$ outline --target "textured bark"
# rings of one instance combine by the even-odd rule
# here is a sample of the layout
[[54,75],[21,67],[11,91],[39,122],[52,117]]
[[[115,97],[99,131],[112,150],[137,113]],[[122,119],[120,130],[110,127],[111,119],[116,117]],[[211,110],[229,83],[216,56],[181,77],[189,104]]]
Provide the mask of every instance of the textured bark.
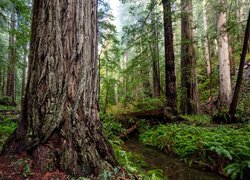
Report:
[[182,40],[181,47],[181,80],[182,88],[181,109],[183,114],[191,114],[199,112],[199,102],[198,87],[196,73],[196,65],[195,54],[193,44],[193,29],[192,25],[193,23],[193,13],[192,0],[182,0],[181,5],[182,9],[181,22],[181,42]]
[[[221,10],[218,15],[217,28],[218,33],[219,37],[218,41],[219,45],[218,47],[219,61],[219,88],[218,107],[221,109],[229,107],[229,105],[231,101],[231,85],[230,68],[230,64],[228,46],[228,38],[226,30],[226,21],[227,23],[226,16],[226,12],[223,12],[223,10]],[[227,9],[225,8],[227,1],[225,0],[220,0],[220,6],[224,8],[221,9]]]
[[39,168],[43,173],[57,169],[62,170],[73,176],[85,176],[83,177],[98,176],[105,169],[110,169],[117,164],[113,154],[112,148],[104,136],[102,129],[102,125],[99,119],[98,106],[98,71],[96,25],[97,21],[96,14],[97,5],[95,0],[89,0],[85,1],[79,0],[66,1],[59,0],[55,1],[47,0],[35,0],[33,4],[32,36],[28,78],[25,96],[23,103],[21,118],[17,130],[7,142],[4,147],[3,154],[27,152],[34,159],[32,167]]
[[235,89],[234,94],[230,107],[229,114],[233,117],[235,116],[237,104],[238,102],[240,91],[241,86],[243,78],[243,73],[245,62],[246,55],[249,41],[250,31],[250,11],[249,9],[248,22],[247,20],[247,25],[245,33],[244,43],[242,52],[241,57],[239,69],[238,74],[238,76]]
[[167,110],[168,111],[174,115],[178,115],[177,109],[177,105],[176,101],[177,97],[176,85],[175,66],[174,48],[173,43],[173,33],[172,26],[171,7],[171,1],[169,0],[163,0],[163,4],[164,22],[164,28],[165,48],[165,76],[166,86]]
[[[155,12],[154,7],[153,8],[151,13],[151,17],[152,35],[152,43],[151,48],[152,56],[151,54],[152,59],[152,63],[153,77],[153,97],[158,97],[161,95],[160,77],[159,60],[159,56],[158,39],[158,33],[156,21]],[[154,0],[153,2],[152,0],[152,5],[154,6]]]
[[6,88],[6,96],[10,97],[11,98],[13,103],[15,102],[15,66],[16,62],[15,64],[14,43],[14,39],[15,39],[13,31],[15,30],[15,12],[14,9],[11,15],[10,31],[9,36],[9,44],[8,61],[7,79]]

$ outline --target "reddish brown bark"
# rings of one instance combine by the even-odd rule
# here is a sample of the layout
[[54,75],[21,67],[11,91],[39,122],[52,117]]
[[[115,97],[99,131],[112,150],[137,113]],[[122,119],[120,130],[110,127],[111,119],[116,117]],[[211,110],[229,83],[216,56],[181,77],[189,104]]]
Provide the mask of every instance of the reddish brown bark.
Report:
[[166,106],[167,114],[177,115],[177,105],[176,100],[177,96],[176,85],[175,66],[174,48],[173,43],[173,33],[172,26],[171,7],[171,1],[169,0],[163,0],[163,4],[164,22],[164,28],[165,48],[165,71],[166,91],[166,95],[167,101]]
[[193,9],[192,0],[182,0],[181,5],[182,10],[181,19],[181,39],[182,43],[181,44],[181,80],[182,88],[181,109],[183,114],[190,114],[197,113],[199,110],[199,102],[198,85],[196,75],[196,67],[195,53],[193,45]]
[[118,164],[113,155],[112,148],[104,136],[99,118],[97,96],[98,98],[98,71],[96,25],[97,21],[96,17],[97,5],[95,0],[81,1],[83,0],[76,0],[65,2],[61,0],[57,1],[45,0],[37,0],[33,2],[33,11],[32,34],[31,47],[28,77],[25,96],[22,107],[21,118],[17,129],[4,146],[3,154],[20,153],[25,152],[34,160],[32,166],[44,173],[59,169],[73,176],[96,177],[105,169],[111,169]]

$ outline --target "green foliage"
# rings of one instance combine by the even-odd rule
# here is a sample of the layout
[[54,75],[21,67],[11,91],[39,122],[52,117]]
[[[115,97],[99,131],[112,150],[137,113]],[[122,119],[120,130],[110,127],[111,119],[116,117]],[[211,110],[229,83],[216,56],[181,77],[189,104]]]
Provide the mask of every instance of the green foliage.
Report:
[[108,139],[117,139],[117,135],[118,137],[123,130],[124,132],[124,127],[123,129],[122,124],[117,121],[114,116],[105,114],[101,114],[101,119],[103,123],[103,126],[105,134]]
[[29,164],[26,160],[25,162],[25,165],[23,171],[23,175],[26,179],[27,178],[33,174],[31,171]]
[[3,105],[7,105],[11,103],[11,98],[4,96],[2,97],[0,97],[0,104]]
[[230,164],[225,168],[225,172],[229,175],[230,175],[230,176],[232,180],[236,180],[238,176],[239,177],[241,178],[239,179],[243,179],[245,173],[246,174],[250,174],[250,160],[245,160],[247,161],[243,161]]
[[[245,162],[249,162],[250,158],[250,130],[249,132],[250,125],[245,125],[247,126],[241,128],[232,126],[233,127],[226,127],[222,126],[214,127],[196,127],[191,125],[181,124],[178,125],[175,124],[171,125],[160,125],[154,128],[149,129],[140,135],[140,140],[145,144],[157,147],[157,148],[172,151],[176,154],[183,159],[187,159],[191,160],[196,159],[212,165],[219,159],[229,162],[234,163],[234,165],[228,166],[225,171],[229,174],[235,173],[239,176],[239,172],[244,171],[248,168],[248,164]],[[234,168],[236,170],[231,170]]]
[[212,120],[213,122],[218,123],[226,123],[224,124],[233,123],[244,123],[249,121],[249,117],[247,113],[243,111],[239,110],[237,110],[235,116],[231,117],[228,112],[224,111],[220,111],[217,113],[213,115]]
[[163,98],[143,98],[145,99],[135,102],[135,103],[134,107],[135,111],[140,111],[151,110],[163,108],[165,103],[165,99]]
[[202,114],[199,114],[195,115],[180,115],[180,117],[188,121],[198,125],[200,124],[201,125],[206,125],[211,122],[211,116],[206,115]]
[[146,171],[147,167],[147,165],[143,160],[141,156],[130,152],[124,151],[119,144],[114,143],[111,141],[115,154],[116,157],[120,165],[126,168],[127,171],[132,174],[136,174],[140,179],[147,180],[159,180],[166,179],[168,178],[164,177],[162,170],[156,169]]
[[[131,175],[131,179],[133,178],[132,174],[136,174],[142,179],[156,179],[154,180],[162,179],[164,178],[163,174],[161,170],[154,170],[146,171],[147,164],[145,163],[140,155],[134,154],[130,152],[123,150],[121,146],[122,146],[123,142],[119,137],[120,133],[125,130],[120,123],[116,120],[114,116],[105,114],[101,114],[101,117],[103,124],[105,134],[108,138],[114,150],[116,158],[117,158],[119,165],[125,168]],[[112,177],[116,176],[118,171],[119,171],[119,167],[115,167],[114,172],[108,171],[106,171],[101,174],[101,178],[104,179],[110,179]]]
[[16,128],[16,123],[10,120],[9,116],[8,118],[6,118],[1,122],[0,123],[0,152],[2,147],[2,146],[7,139],[13,132]]

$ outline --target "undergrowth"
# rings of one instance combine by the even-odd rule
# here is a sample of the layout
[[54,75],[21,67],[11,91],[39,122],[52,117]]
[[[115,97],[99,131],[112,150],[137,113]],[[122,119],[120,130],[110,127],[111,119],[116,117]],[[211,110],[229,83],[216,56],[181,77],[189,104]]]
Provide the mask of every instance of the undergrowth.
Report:
[[0,123],[0,152],[4,143],[11,134],[15,130],[16,126],[16,123],[10,120],[10,118],[6,118],[1,122]]
[[160,109],[164,107],[165,101],[163,97],[159,98],[147,98],[141,99],[137,101],[129,103],[130,104],[125,104],[119,103],[115,105],[108,108],[107,113],[110,114],[125,114],[131,112],[147,111],[149,110]]
[[171,125],[159,125],[156,127],[149,129],[140,135],[140,140],[145,144],[169,151],[173,152],[185,161],[189,161],[190,165],[191,163],[196,162],[203,164],[208,164],[212,168],[216,169],[223,165],[224,169],[224,173],[226,173],[233,178],[247,176],[249,172],[250,168],[250,125],[246,125],[246,126],[242,128],[221,126],[213,127],[202,127],[183,124],[173,124]]
[[[116,120],[115,116],[102,114],[101,113],[101,117],[103,124],[105,134],[112,146],[114,150],[116,158],[117,159],[120,166],[125,168],[131,175],[131,179],[133,179],[133,175],[131,174],[135,174],[139,179],[148,180],[158,180],[167,179],[163,174],[162,170],[157,169],[149,170],[145,170],[148,169],[148,165],[143,161],[143,159],[140,155],[130,152],[123,150],[121,146],[124,142],[118,137],[121,132],[125,130],[122,126],[122,124]],[[113,173],[109,172],[105,172],[102,176],[108,177],[113,175]],[[119,167],[114,168],[114,172],[118,171]]]

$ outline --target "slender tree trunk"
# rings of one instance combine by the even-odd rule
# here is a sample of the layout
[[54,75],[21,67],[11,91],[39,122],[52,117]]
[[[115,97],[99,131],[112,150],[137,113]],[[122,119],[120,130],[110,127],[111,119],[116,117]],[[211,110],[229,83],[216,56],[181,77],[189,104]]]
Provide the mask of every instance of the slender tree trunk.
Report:
[[7,79],[6,92],[6,96],[10,97],[13,103],[15,102],[15,61],[14,38],[14,34],[13,32],[15,28],[15,12],[14,9],[11,15],[10,33],[9,34],[9,44],[8,61]]
[[193,43],[193,30],[192,26],[193,22],[193,13],[192,0],[182,0],[182,4],[181,29],[182,44],[181,45],[181,68],[182,72],[181,76],[182,88],[181,108],[183,114],[195,114],[200,111],[199,110],[199,102],[198,87],[196,75],[196,63],[194,50]]
[[233,44],[233,40],[232,37],[233,39],[232,35],[229,35],[228,38],[229,43],[227,44],[229,45],[228,48],[229,53],[230,67],[230,72],[231,76],[234,76],[236,72],[235,65],[234,55],[232,54],[234,54],[232,44]]
[[6,90],[5,85],[5,77],[6,71],[5,73],[5,68],[4,66],[2,73],[2,78],[1,91],[1,95],[4,96],[5,94],[5,88]]
[[3,80],[3,73],[4,73],[2,68],[0,68],[0,86],[1,94],[3,94],[2,90]]
[[[118,104],[119,102],[119,94],[118,89],[118,85],[116,82],[115,87],[115,103]],[[116,73],[116,79],[118,83],[119,78],[117,74]]]
[[163,0],[164,29],[165,49],[165,71],[166,91],[166,95],[167,101],[166,106],[167,112],[171,114],[176,115],[178,114],[177,107],[176,98],[177,100],[176,80],[175,71],[175,61],[174,52],[173,39],[172,20],[171,13],[172,15],[171,8],[171,1],[169,0]]
[[[226,16],[226,12],[220,11],[218,17],[217,26],[219,37],[218,41],[219,45],[218,47],[219,61],[219,90],[218,105],[219,109],[228,108],[231,101],[231,85],[230,68],[230,64],[228,46],[228,38],[226,30],[226,23],[227,21]],[[228,1],[224,0],[220,0],[220,3],[219,1],[221,7],[225,7]]]
[[21,118],[17,129],[4,146],[3,151],[4,154],[27,152],[34,160],[32,166],[44,173],[53,171],[59,169],[73,176],[77,177],[82,176],[86,177],[97,176],[105,169],[112,169],[117,163],[113,154],[112,148],[103,134],[101,121],[99,120],[98,105],[98,75],[97,42],[96,31],[97,33],[97,4],[95,0],[90,0],[86,1],[78,0],[69,1],[65,3],[62,1],[40,0],[33,1],[33,11],[32,34],[29,68],[25,97],[23,102]]
[[[160,86],[160,77],[159,62],[159,56],[158,39],[158,32],[157,27],[155,14],[155,10],[153,9],[151,13],[151,17],[152,35],[152,45],[151,49],[152,55],[151,54],[152,59],[152,63],[153,77],[153,97],[159,97],[161,95],[160,92],[161,87]],[[153,1],[152,3],[154,4]]]
[[[104,112],[106,113],[107,108],[108,104],[109,93],[109,89],[110,87],[109,82],[105,82],[107,83],[106,86],[106,93],[104,103]],[[106,79],[108,79],[108,70],[106,67]]]
[[232,116],[230,117],[234,117],[236,112],[236,109],[239,97],[242,81],[243,77],[243,73],[245,62],[246,55],[247,51],[248,43],[249,43],[250,29],[250,11],[249,9],[248,22],[247,20],[247,25],[245,33],[244,43],[242,52],[241,57],[239,69],[238,74],[238,76],[235,89],[234,94],[230,107],[229,114]]
[[25,94],[26,79],[26,75],[27,63],[27,50],[25,45],[24,50],[23,62],[22,77],[22,100]]
[[[125,67],[126,70],[127,68],[127,66],[129,58],[129,54],[128,49],[125,53],[124,61]],[[126,98],[127,100],[128,86],[128,78],[126,75],[125,80],[125,90]]]
[[207,75],[210,79],[211,77],[212,70],[211,67],[211,56],[209,44],[208,29],[207,11],[206,10],[206,0],[203,0],[203,19],[204,23],[205,39],[205,51],[206,65]]

